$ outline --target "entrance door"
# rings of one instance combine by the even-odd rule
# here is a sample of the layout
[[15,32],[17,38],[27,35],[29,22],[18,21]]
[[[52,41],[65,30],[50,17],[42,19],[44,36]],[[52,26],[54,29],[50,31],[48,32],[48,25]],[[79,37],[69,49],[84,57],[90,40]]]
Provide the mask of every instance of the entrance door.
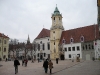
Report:
[[86,60],[90,60],[90,54],[86,54]]
[[43,56],[41,54],[40,57],[41,61],[43,58]]

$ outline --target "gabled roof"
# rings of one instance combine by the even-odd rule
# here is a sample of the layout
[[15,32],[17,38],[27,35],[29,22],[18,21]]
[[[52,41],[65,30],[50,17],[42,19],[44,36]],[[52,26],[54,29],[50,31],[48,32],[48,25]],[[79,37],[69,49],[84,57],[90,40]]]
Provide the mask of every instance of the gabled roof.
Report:
[[2,33],[0,33],[0,37],[6,38],[10,38]]
[[35,39],[38,39],[46,37],[50,37],[50,30],[43,28],[39,34]]
[[[74,29],[63,31],[61,37],[59,44],[62,44],[62,40],[65,39],[67,45],[68,44],[70,43],[70,39],[73,38],[74,42],[72,43],[77,43],[82,41],[80,39],[82,35],[84,38],[84,42],[91,41],[95,41],[93,40],[98,39],[100,38],[99,33],[99,26],[97,25],[89,25],[91,26],[82,27]],[[96,38],[95,37],[96,35]]]

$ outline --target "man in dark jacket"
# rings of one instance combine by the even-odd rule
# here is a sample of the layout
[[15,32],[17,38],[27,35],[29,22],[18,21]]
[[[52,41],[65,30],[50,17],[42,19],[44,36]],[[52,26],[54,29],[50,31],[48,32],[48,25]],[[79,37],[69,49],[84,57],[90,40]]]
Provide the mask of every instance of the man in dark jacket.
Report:
[[14,63],[15,70],[15,74],[18,73],[18,65],[20,65],[19,60],[18,62],[17,58],[15,58]]
[[47,59],[46,59],[43,64],[44,70],[45,68],[45,73],[47,73],[48,69],[48,63]]

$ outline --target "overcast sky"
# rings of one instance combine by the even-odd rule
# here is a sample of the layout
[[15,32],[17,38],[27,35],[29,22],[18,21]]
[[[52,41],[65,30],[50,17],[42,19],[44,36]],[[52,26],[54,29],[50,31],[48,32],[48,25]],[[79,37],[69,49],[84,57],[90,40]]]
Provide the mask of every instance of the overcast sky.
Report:
[[97,24],[97,0],[0,0],[0,33],[4,33],[4,34],[9,36],[9,37],[14,39],[15,38],[19,40],[20,41],[24,41],[28,39],[28,33],[31,41],[32,43],[33,41],[37,36],[43,28],[43,24],[45,29],[50,29],[52,23],[51,19],[51,15],[54,11],[56,6],[56,3],[59,10],[61,14],[62,12],[63,19],[62,19],[65,30],[73,29],[76,28],[90,25],[95,24]]

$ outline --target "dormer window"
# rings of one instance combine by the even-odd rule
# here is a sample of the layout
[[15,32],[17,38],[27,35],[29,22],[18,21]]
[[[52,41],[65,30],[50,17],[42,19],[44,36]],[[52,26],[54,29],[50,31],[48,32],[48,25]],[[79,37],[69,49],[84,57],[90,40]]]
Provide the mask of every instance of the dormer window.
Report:
[[74,41],[73,37],[72,39],[71,37],[70,42],[73,43]]
[[83,42],[84,42],[84,36],[81,36],[80,41]]
[[66,41],[63,37],[62,43],[65,44],[66,42]]

